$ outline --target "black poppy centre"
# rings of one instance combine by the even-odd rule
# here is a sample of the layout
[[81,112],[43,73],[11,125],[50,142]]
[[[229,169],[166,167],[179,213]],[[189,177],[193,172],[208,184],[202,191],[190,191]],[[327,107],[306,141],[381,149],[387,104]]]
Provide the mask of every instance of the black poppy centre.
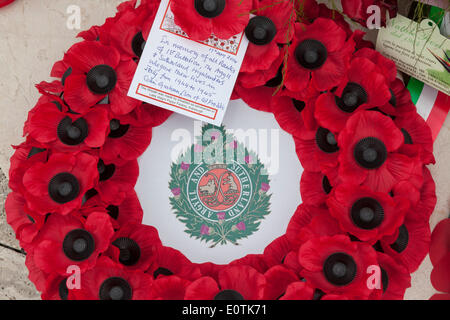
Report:
[[332,187],[330,182],[327,176],[323,176],[322,182],[322,186],[323,190],[326,194],[328,194],[332,191]]
[[265,45],[269,44],[273,40],[276,35],[277,31],[276,26],[270,18],[263,16],[256,16],[251,18],[245,30],[245,34],[250,42],[256,45]]
[[385,144],[379,139],[372,137],[367,137],[362,139],[355,145],[354,150],[354,157],[357,163],[362,167],[366,169],[376,169],[382,166],[385,162],[387,158],[387,150]]
[[115,240],[112,244],[117,247],[120,251],[119,260],[123,265],[130,266],[134,265],[138,262],[141,255],[141,250],[137,242],[132,239],[124,237],[122,237]]
[[110,164],[106,165],[102,159],[100,159],[97,165],[97,167],[99,174],[99,180],[102,181],[106,181],[108,180],[114,175],[116,168],[114,164]]
[[168,269],[163,267],[160,267],[156,269],[153,274],[154,279],[157,279],[159,275],[166,276],[170,276],[174,274],[171,270]]
[[221,290],[214,298],[214,300],[245,300],[243,296],[238,292],[234,290]]
[[78,181],[76,177],[69,173],[59,173],[52,178],[48,186],[48,190],[50,198],[57,203],[62,204],[69,202],[77,198],[80,192],[80,186]]
[[354,224],[360,228],[368,230],[373,229],[379,226],[382,222],[384,218],[384,210],[382,206],[375,198],[366,197],[357,200],[353,205],[350,212],[351,218]]
[[349,255],[345,253],[334,253],[327,258],[324,263],[323,267],[323,271],[326,278],[329,282],[337,286],[342,286],[347,285],[353,281],[356,276],[357,270],[357,266],[353,258]]
[[69,289],[67,287],[67,278],[63,278],[60,282],[58,288],[58,292],[61,299],[62,300],[68,300],[69,293]]
[[318,40],[312,39],[307,39],[299,43],[295,50],[295,57],[297,61],[300,65],[306,69],[313,70],[317,69],[323,66],[326,61],[328,56],[328,52],[324,44]]
[[358,107],[368,101],[368,95],[365,89],[360,85],[356,83],[349,82],[344,89],[342,93],[341,97],[335,97],[336,103],[339,108],[343,111],[347,113],[351,113],[355,111]]
[[133,37],[131,46],[133,51],[137,57],[141,57],[142,54],[144,50],[146,43],[145,38],[144,40],[142,32],[139,32]]
[[75,146],[80,144],[87,138],[88,134],[88,124],[84,118],[79,118],[74,123],[70,117],[66,116],[66,117],[62,119],[58,125],[57,130],[57,135],[60,141],[65,144],[71,146]]
[[119,120],[117,119],[112,119],[110,122],[110,133],[108,136],[108,137],[113,138],[120,138],[124,136],[128,131],[130,127],[130,125],[128,124],[121,124]]
[[105,280],[100,287],[99,292],[99,300],[132,300],[132,289],[129,283],[124,279],[120,277],[112,277]]
[[404,251],[407,247],[409,242],[409,234],[407,229],[405,225],[403,225],[399,227],[399,229],[398,236],[395,242],[390,245],[391,248],[398,253],[400,253]]
[[338,144],[336,140],[335,135],[327,129],[320,127],[319,127],[316,133],[316,143],[320,150],[326,153],[334,153],[338,151],[339,149]]
[[198,13],[202,16],[206,18],[213,18],[219,16],[224,11],[226,4],[226,0],[195,0],[195,8],[197,12]]
[[70,259],[74,261],[82,261],[87,259],[91,256],[95,249],[95,242],[93,236],[87,231],[83,229],[75,229],[68,233],[65,238],[63,242],[63,250],[66,256]]
[[86,80],[88,88],[95,94],[107,94],[113,90],[117,82],[117,77],[116,73],[113,68],[107,65],[97,65],[90,70],[87,74]]

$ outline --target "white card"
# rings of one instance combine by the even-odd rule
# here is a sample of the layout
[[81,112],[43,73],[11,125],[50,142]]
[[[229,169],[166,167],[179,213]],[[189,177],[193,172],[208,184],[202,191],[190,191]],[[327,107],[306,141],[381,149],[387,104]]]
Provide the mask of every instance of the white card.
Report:
[[[270,197],[270,206],[265,216],[259,220],[260,224],[257,230],[250,231],[248,223],[246,230],[235,230],[236,234],[245,233],[245,237],[237,239],[237,245],[227,240],[214,246],[213,234],[200,238],[189,232],[197,214],[212,229],[220,230],[220,223],[212,217],[203,216],[201,210],[191,206],[192,202],[185,192],[181,192],[179,199],[175,202],[171,184],[174,174],[178,176],[178,170],[174,171],[171,169],[180,162],[179,156],[198,142],[203,127],[208,125],[174,113],[163,125],[153,128],[153,140],[149,147],[138,160],[140,172],[135,189],[144,212],[143,223],[157,228],[163,245],[172,247],[180,251],[194,263],[212,262],[219,264],[225,264],[249,254],[261,254],[266,246],[286,232],[286,228],[298,205],[302,202],[300,194],[300,181],[303,170],[295,151],[294,141],[291,135],[282,130],[272,114],[252,109],[241,100],[231,101],[229,106],[230,110],[224,118],[223,126],[235,139],[249,150],[263,163],[265,169],[260,175],[252,174],[252,167],[245,163],[239,162],[244,171],[249,172],[251,184],[257,184],[267,169],[270,188],[267,192]],[[246,220],[252,209],[245,210],[233,220],[228,214],[233,208],[233,204],[229,204],[230,209],[224,208],[212,211],[227,211],[223,227],[231,233],[228,223],[235,224]],[[244,177],[235,176],[235,181],[241,191],[241,200],[245,198]],[[190,190],[196,177],[192,176],[180,186],[181,190]],[[178,217],[176,208],[180,203],[190,213],[185,217]],[[205,149],[195,151],[203,154],[205,161],[209,152]],[[251,193],[258,197],[259,190],[254,187]],[[251,203],[260,208],[257,198]],[[255,211],[257,217],[263,212],[259,209]],[[192,164],[188,170],[201,164]],[[206,201],[205,197],[199,197],[201,202]],[[204,185],[201,179],[197,185]],[[225,191],[226,185],[220,188]],[[239,153],[239,147],[234,151]],[[237,201],[235,207],[240,206]]]
[[248,45],[248,41],[243,32],[225,41],[214,37],[202,42],[190,40],[184,32],[174,22],[173,14],[170,9],[170,0],[162,0],[132,83],[127,96],[215,125],[221,124],[231,96]]

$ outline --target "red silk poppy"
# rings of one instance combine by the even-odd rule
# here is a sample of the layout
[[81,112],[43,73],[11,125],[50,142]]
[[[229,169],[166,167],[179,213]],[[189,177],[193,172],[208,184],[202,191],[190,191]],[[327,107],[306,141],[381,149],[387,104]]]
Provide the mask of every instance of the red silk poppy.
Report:
[[41,270],[36,264],[34,259],[34,255],[32,250],[28,250],[25,260],[25,264],[29,272],[28,277],[29,280],[35,285],[36,289],[42,292],[46,289],[47,284],[47,280],[49,277],[49,275]]
[[349,63],[350,57],[354,49],[354,41],[347,41],[346,32],[331,19],[318,18],[310,25],[306,25],[297,23],[295,26],[295,36],[293,42],[289,48],[289,54],[287,70],[285,80],[285,84],[288,89],[292,91],[301,91],[307,87],[310,80],[317,89],[321,91],[328,90],[339,84],[345,76],[346,69]]
[[433,141],[430,128],[426,122],[419,114],[415,113],[410,113],[407,115],[401,115],[396,117],[394,121],[396,125],[402,132],[404,136],[404,148],[409,148],[410,146],[419,147],[419,151],[420,157],[424,165],[435,163],[435,159],[433,155]]
[[[94,267],[100,254],[107,249],[114,232],[108,215],[101,213],[92,213],[85,222],[84,222],[72,216],[51,215],[35,240],[36,244],[33,252],[35,264],[45,272],[50,274],[55,273],[65,275],[69,266],[75,265],[79,267],[82,272]],[[52,251],[51,255],[47,254]]]
[[431,233],[428,220],[416,217],[410,213],[405,216],[404,222],[394,235],[386,237],[380,240],[381,246],[384,252],[392,257],[396,261],[402,263],[407,268],[410,273],[416,271],[427,254],[429,250]]
[[265,273],[269,268],[266,261],[262,255],[258,254],[249,254],[239,259],[237,259],[233,261],[228,265],[233,266],[249,266],[251,267],[260,273]]
[[289,284],[284,295],[279,299],[281,300],[312,300],[314,295],[314,288],[310,286],[307,282],[291,282],[293,283]]
[[283,262],[283,265],[289,269],[293,271],[298,275],[299,275],[302,269],[303,269],[298,260],[298,248],[297,250],[293,250],[288,253],[285,258]]
[[190,285],[190,281],[173,275],[154,280],[150,292],[150,300],[183,300],[185,296],[186,288]]
[[332,236],[344,233],[340,227],[338,221],[331,216],[327,210],[323,210],[318,212],[313,216],[311,220],[305,227],[301,228],[296,236],[295,241],[293,241],[294,247],[298,248],[311,239],[324,236]]
[[443,259],[450,251],[450,219],[444,219],[437,224],[433,231],[431,235],[431,243],[429,255],[430,255],[430,259],[433,265],[436,266],[442,258]]
[[157,231],[154,227],[137,224],[128,223],[120,228],[114,235],[111,240],[111,244],[107,253],[115,262],[120,263],[128,270],[141,270],[145,272],[155,260],[156,253],[161,243]]
[[104,145],[100,151],[100,156],[103,161],[128,160],[135,160],[146,150],[150,143],[152,138],[152,127],[148,126],[134,124],[129,117],[116,117],[110,121],[110,129]]
[[264,294],[264,300],[276,300],[280,298],[286,294],[287,289],[290,284],[294,282],[299,280],[295,272],[285,267],[280,265],[276,265],[265,272],[266,284]]
[[27,141],[23,143],[18,146],[14,146],[15,151],[13,155],[10,160],[9,181],[9,187],[14,191],[24,194],[25,190],[23,183],[23,177],[26,171],[36,163],[42,163],[47,161],[49,155],[49,151],[45,147],[45,146],[37,142],[30,138],[27,138]]
[[209,262],[206,263],[198,264],[195,265],[199,268],[202,275],[202,276],[206,277],[210,277],[217,281],[218,281],[218,275],[221,270],[226,266],[224,265],[219,265]]
[[67,276],[56,274],[51,274],[46,281],[46,286],[44,290],[41,295],[42,300],[68,300],[69,296],[69,290],[67,287]]
[[303,129],[314,130],[316,126],[316,123],[314,119],[314,107],[316,99],[319,94],[319,92],[312,87],[314,86],[310,86],[301,94],[293,93],[286,89],[282,90],[279,95],[273,97],[271,105],[271,110],[280,126],[283,130],[291,134],[291,135],[299,137]]
[[45,216],[35,213],[29,210],[26,205],[26,201],[20,193],[15,192],[11,192],[8,196],[5,203],[6,219],[13,229],[16,235],[16,237],[20,242],[21,247],[27,249],[31,244],[44,224],[45,222]]
[[340,132],[345,126],[347,121],[353,114],[366,109],[385,105],[390,100],[391,96],[386,78],[375,64],[366,58],[360,57],[352,59],[351,64],[337,90],[333,93],[329,92],[323,94],[317,99],[315,107],[315,117],[320,125],[333,131]]
[[46,163],[36,163],[26,171],[23,177],[23,185],[26,190],[24,195],[27,201],[27,204],[30,209],[40,214],[55,213],[66,215],[72,211],[80,208],[84,194],[93,187],[98,180],[97,159],[85,153],[71,154],[56,153],[51,156]]
[[303,23],[308,23],[319,17],[322,4],[318,4],[316,0],[299,0],[294,2],[295,8]]
[[55,101],[43,104],[37,106],[35,112],[30,118],[28,124],[28,133],[37,141],[48,146],[56,151],[67,152],[72,152],[85,150],[91,148],[99,148],[104,144],[109,123],[108,113],[106,109],[97,107],[82,116],[71,113],[63,106],[62,101],[55,100]]
[[90,198],[85,202],[80,210],[83,215],[87,217],[90,213],[99,211],[103,211],[109,214],[114,228],[118,229],[122,226],[128,223],[141,223],[143,216],[143,211],[136,193],[133,189],[126,194],[125,199],[121,203],[116,205],[102,201],[101,197],[97,194]]
[[378,112],[372,111],[365,111],[354,114],[348,121],[345,128],[339,135],[339,145],[341,149],[339,157],[339,175],[343,182],[365,185],[375,191],[384,192],[390,192],[397,181],[405,180],[409,178],[411,174],[415,160],[397,151],[403,144],[404,138],[401,132],[390,118],[385,116]]
[[127,115],[130,123],[140,124],[141,125],[155,127],[159,126],[165,122],[173,113],[172,111],[162,108],[146,103],[142,103],[142,104],[134,109],[131,113]]
[[271,108],[276,120],[282,129],[287,132],[293,135],[298,135],[300,131],[304,128],[303,112],[307,104],[303,101],[292,98],[285,96],[280,97],[274,97],[271,104]]
[[380,287],[379,289],[375,288],[372,294],[371,299],[393,300],[403,300],[404,295],[407,288],[411,287],[411,277],[409,273],[405,267],[398,263],[392,258],[388,255],[383,253],[377,252],[377,257],[381,273],[381,283],[379,283]]
[[[252,13],[257,16],[251,18],[248,26],[246,30],[247,37],[250,41],[241,68],[240,72],[253,72],[257,70],[264,70],[269,69],[273,62],[280,56],[281,50],[278,44],[286,44],[290,42],[294,35],[294,29],[295,13],[293,9],[293,4],[289,1],[281,2],[274,0],[264,0],[259,3],[259,8]],[[261,27],[267,28],[262,35],[256,34]]]
[[147,274],[151,275],[154,279],[158,279],[164,277],[174,275],[184,279],[190,280],[194,280],[200,277],[202,274],[199,267],[191,262],[179,251],[169,247],[159,246],[155,249],[153,260],[149,267],[146,271]]
[[[413,203],[407,214],[419,220],[428,221],[435,207],[437,201],[436,194],[436,188],[435,183],[428,168],[424,166],[422,171],[424,180],[422,187],[420,190],[418,201],[415,204]],[[409,196],[414,195],[416,192],[415,188],[409,186]],[[403,192],[405,196],[408,190],[405,189]]]
[[[60,97],[63,92],[63,85],[61,81],[59,80],[54,80],[54,81],[50,83],[45,81],[43,81],[36,85],[37,90],[38,89],[39,93],[43,94],[43,96],[39,99],[38,103],[39,102],[46,97],[53,97],[55,96]],[[62,74],[64,73],[63,71]]]
[[277,91],[277,87],[282,83],[282,76],[281,68],[283,56],[280,54],[267,70],[257,70],[251,73],[242,72],[239,75],[234,88],[234,92],[235,98],[240,98],[250,106],[255,109],[269,112],[271,109],[271,103],[273,98]]
[[430,276],[431,282],[434,288],[438,291],[443,292],[450,293],[450,276],[449,272],[450,266],[450,252],[447,252],[447,254],[439,260],[439,261],[434,267],[432,271]]
[[139,168],[137,160],[126,161],[104,161],[100,159],[97,165],[99,176],[99,181],[96,187],[101,199],[105,202],[115,205],[119,205],[126,197],[130,190],[134,189],[139,173]]
[[356,237],[360,240],[373,244],[386,235],[391,235],[402,225],[406,212],[410,206],[408,200],[399,196],[391,197],[389,194],[381,192],[374,192],[365,187],[349,184],[341,184],[335,188],[331,197],[328,198],[327,202],[331,215],[338,220],[342,230],[348,232]]
[[336,168],[338,164],[338,159],[340,155],[340,148],[338,144],[338,134],[316,124],[312,130],[303,129],[298,137],[294,136],[294,140],[297,154],[302,165],[306,170],[314,172],[327,172],[332,168]]
[[170,7],[174,15],[174,20],[177,25],[180,26],[190,39],[199,41],[208,39],[212,34],[221,39],[228,39],[242,32],[246,26],[249,20],[249,15],[252,8],[252,0],[230,0],[213,2],[197,1],[172,0]]
[[81,281],[81,290],[71,290],[68,297],[77,300],[148,300],[150,297],[150,291],[152,288],[152,278],[141,271],[136,271],[126,270],[119,264],[115,263],[106,257],[101,257],[94,268],[82,274]]
[[127,97],[127,93],[137,66],[132,60],[121,61],[121,57],[118,51],[114,47],[104,45],[96,41],[84,41],[74,45],[65,55],[64,60],[71,70],[64,83],[64,100],[72,110],[81,113],[85,113],[92,107],[107,97],[109,102],[111,111],[117,115],[122,115],[128,113],[140,104],[138,100]]
[[385,57],[379,52],[373,49],[369,48],[363,48],[356,51],[353,57],[360,57],[365,58],[373,62],[379,70],[385,77],[387,82],[390,83],[395,82],[397,74],[397,70],[395,62]]
[[[158,9],[159,4],[156,1],[151,3],[147,0],[148,6],[141,5],[137,10],[125,10],[107,30],[109,43],[110,44],[119,50],[122,60],[133,59],[136,61],[140,59],[149,33]],[[99,40],[103,40],[101,36]]]
[[254,269],[248,266],[229,266],[220,271],[218,277],[219,278],[217,282],[212,278],[208,277],[202,277],[193,282],[187,287],[185,297],[186,300],[252,300],[262,299],[264,295],[264,290],[266,283],[265,277]]
[[290,241],[293,248],[298,248],[300,244],[298,236],[302,228],[308,225],[315,216],[319,214],[328,214],[328,210],[322,207],[316,207],[304,204],[298,206],[296,211],[292,217],[288,225],[286,233],[286,238]]
[[[314,206],[322,206],[326,204],[326,200],[333,189],[333,185],[335,181],[324,174],[320,172],[316,172],[304,171],[301,178],[300,184],[300,188],[302,196],[303,203]],[[332,173],[332,170],[329,171]]]
[[286,235],[283,235],[270,243],[264,250],[263,257],[266,262],[266,264],[269,268],[278,265],[282,264],[287,255],[291,250],[291,245]]
[[366,283],[367,277],[367,268],[372,265],[377,265],[376,252],[368,244],[357,242],[351,242],[347,236],[341,235],[337,235],[332,237],[323,237],[312,239],[305,243],[299,250],[299,262],[304,268],[301,273],[308,282],[326,293],[343,294],[362,298],[367,298],[371,292]]

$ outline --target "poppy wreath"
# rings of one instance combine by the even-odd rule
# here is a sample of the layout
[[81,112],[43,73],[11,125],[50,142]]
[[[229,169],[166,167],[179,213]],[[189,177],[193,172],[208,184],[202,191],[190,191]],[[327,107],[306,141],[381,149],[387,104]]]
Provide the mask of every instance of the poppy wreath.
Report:
[[[312,0],[190,0],[172,0],[171,5],[176,22],[193,40],[205,40],[211,33],[225,38],[244,31],[250,42],[232,97],[242,99],[251,107],[261,111],[273,113],[281,128],[292,135],[300,162],[305,170],[299,184],[303,202],[293,214],[285,234],[275,240],[260,254],[251,254],[225,265],[192,263],[180,252],[161,243],[156,229],[142,224],[143,212],[134,188],[139,172],[137,159],[151,143],[152,129],[170,118],[171,112],[127,97],[127,92],[159,5],[158,0],[132,0],[120,4],[116,15],[103,24],[80,33],[81,41],[73,45],[53,67],[51,74],[56,80],[36,85],[42,96],[30,112],[24,127],[25,142],[15,148],[9,175],[11,192],[6,201],[7,219],[25,251],[29,277],[45,299],[216,299],[220,300],[259,299],[402,299],[411,277],[429,251],[430,235],[429,219],[436,203],[435,184],[426,165],[434,163],[431,129],[418,114],[403,83],[397,79],[395,64],[377,53],[359,30],[352,33],[342,14]],[[67,268],[76,265],[81,273],[81,288],[69,289]],[[367,269],[379,267],[378,285],[369,286]]]

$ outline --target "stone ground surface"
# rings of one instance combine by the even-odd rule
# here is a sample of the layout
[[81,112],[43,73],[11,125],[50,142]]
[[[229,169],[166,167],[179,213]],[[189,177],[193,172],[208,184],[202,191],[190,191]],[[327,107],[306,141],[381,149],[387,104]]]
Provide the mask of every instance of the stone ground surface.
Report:
[[[13,151],[10,146],[21,142],[21,132],[27,113],[39,96],[33,85],[43,80],[50,80],[48,75],[54,61],[59,60],[74,41],[74,37],[81,30],[70,30],[65,26],[68,17],[67,10],[71,5],[78,5],[81,10],[81,28],[86,29],[93,25],[100,24],[109,16],[113,15],[115,6],[121,0],[99,0],[95,1],[83,0],[17,0],[14,4],[0,10],[0,91],[0,158],[0,300],[11,299],[39,299],[40,296],[28,279],[28,272],[24,264],[25,256],[15,238],[13,231],[7,223],[4,211],[4,201],[9,191],[6,174],[9,169],[9,159]],[[430,221],[431,229],[450,213],[450,170],[448,166],[450,159],[450,116],[448,116],[445,124],[435,143],[435,156],[438,163],[430,168],[436,183],[438,202]],[[432,268],[428,256],[412,277],[412,287],[407,290],[405,299],[427,299],[435,292],[430,283],[429,276]],[[409,0],[401,0],[402,5]]]

